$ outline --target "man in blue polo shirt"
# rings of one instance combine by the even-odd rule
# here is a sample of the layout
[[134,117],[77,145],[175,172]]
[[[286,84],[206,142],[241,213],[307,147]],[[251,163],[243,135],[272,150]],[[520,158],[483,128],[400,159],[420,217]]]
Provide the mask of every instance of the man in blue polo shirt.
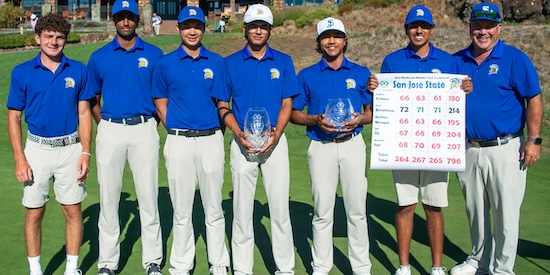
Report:
[[[214,96],[219,100],[218,107],[221,119],[233,133],[230,150],[230,161],[234,191],[233,203],[234,217],[232,229],[232,249],[234,274],[252,274],[254,259],[254,239],[253,220],[254,196],[258,173],[261,169],[263,182],[267,193],[271,226],[273,254],[277,269],[276,274],[294,274],[294,252],[293,237],[289,212],[289,184],[290,178],[287,140],[283,132],[289,120],[292,108],[292,98],[298,94],[297,81],[291,57],[268,46],[267,41],[272,32],[273,16],[268,6],[257,4],[250,6],[244,17],[244,28],[247,44],[243,49],[227,57],[226,62],[229,74],[227,89],[214,89]],[[256,107],[265,108],[274,127],[270,133],[270,139],[262,150],[254,150],[253,145],[248,142],[244,129],[245,117],[249,109]],[[228,108],[232,100],[232,111]]]
[[[442,266],[444,235],[444,226],[442,208],[448,206],[447,192],[448,180],[448,172],[420,170],[393,170],[392,172],[396,189],[398,205],[396,212],[395,222],[400,266],[394,275],[411,275],[409,258],[410,254],[410,243],[412,238],[414,214],[418,199],[419,190],[422,197],[422,205],[426,215],[427,230],[432,256],[432,275],[445,275],[445,270]],[[384,58],[381,69],[381,73],[457,73],[455,59],[450,54],[435,47],[429,41],[435,27],[430,10],[424,6],[418,5],[411,8],[407,15],[404,26],[410,43],[404,48],[389,54]],[[471,93],[471,80],[467,77],[460,86],[466,91]],[[369,81],[369,89],[374,90],[378,85],[377,79],[373,76]]]
[[[471,255],[461,264],[453,268],[450,273],[454,275],[477,274],[514,274],[513,270],[516,256],[519,233],[520,210],[526,187],[526,168],[536,163],[540,157],[540,135],[543,113],[543,107],[540,84],[536,70],[526,54],[514,47],[503,43],[499,38],[502,26],[500,9],[495,5],[486,2],[474,5],[470,19],[470,29],[471,45],[455,54],[459,59],[459,73],[471,76],[475,88],[473,92],[467,96],[466,107],[466,132],[467,138],[465,171],[457,174],[465,199],[467,216],[469,221],[472,246]],[[527,137],[522,136],[527,125]]]
[[210,273],[216,275],[226,275],[228,266],[230,265],[229,254],[225,244],[225,221],[222,206],[222,196],[221,191],[224,179],[224,139],[215,102],[211,96],[215,89],[224,89],[227,75],[225,64],[221,56],[206,49],[201,43],[205,28],[204,14],[199,7],[187,6],[178,15],[178,27],[182,42],[180,47],[163,58],[155,68],[153,79],[153,95],[160,119],[169,131],[164,148],[169,187],[174,212],[173,219],[173,239],[170,260],[170,273],[185,275],[193,269],[195,254],[195,243],[192,220],[193,204],[197,182],[199,183],[202,202],[205,213],[205,219],[208,260],[211,265]]
[[[312,257],[313,275],[328,275],[333,266],[333,232],[335,196],[339,181],[342,189],[348,227],[348,254],[353,274],[369,275],[372,266],[369,257],[369,244],[366,202],[367,198],[366,157],[366,146],[361,133],[363,125],[372,122],[372,94],[367,91],[366,83],[371,73],[369,69],[349,61],[344,54],[347,48],[347,39],[344,25],[341,20],[330,17],[320,21],[317,26],[317,51],[323,55],[321,61],[300,71],[298,75],[300,94],[294,101],[291,122],[307,126],[307,135],[311,140],[308,152],[308,159],[314,208],[312,223],[313,230]],[[349,114],[348,122],[338,128],[324,112],[329,100],[339,98],[349,101],[355,111]],[[307,106],[307,114],[302,111]]]
[[[89,99],[94,98],[94,94],[87,84],[87,70],[83,64],[65,57],[63,51],[71,26],[62,16],[48,14],[38,20],[35,30],[35,39],[41,50],[36,57],[14,68],[12,72],[10,89],[7,101],[8,113],[8,132],[15,160],[15,175],[18,181],[24,183],[22,204],[26,208],[24,230],[26,248],[31,275],[42,275],[40,257],[42,234],[41,225],[45,210],[52,177],[56,199],[60,204],[66,220],[65,231],[67,262],[64,275],[82,274],[77,265],[83,230],[81,203],[87,195],[85,180],[89,172],[92,126]],[[27,140],[23,150],[21,121],[23,112],[28,127]]]
[[[91,85],[96,94],[97,104],[91,109],[98,126],[96,144],[98,178],[100,189],[100,213],[98,222],[99,232],[99,253],[98,266],[100,275],[112,275],[118,267],[120,252],[119,238],[120,234],[119,215],[118,211],[124,170],[127,160],[132,171],[139,207],[141,225],[142,255],[142,264],[148,274],[159,275],[163,252],[158,206],[158,183],[159,137],[157,130],[157,122],[153,117],[156,113],[151,94],[151,79],[154,67],[163,55],[160,49],[141,40],[135,32],[139,21],[139,12],[135,0],[116,0],[112,7],[113,20],[117,33],[113,41],[92,54],[88,63]],[[103,107],[99,104],[103,97]]]

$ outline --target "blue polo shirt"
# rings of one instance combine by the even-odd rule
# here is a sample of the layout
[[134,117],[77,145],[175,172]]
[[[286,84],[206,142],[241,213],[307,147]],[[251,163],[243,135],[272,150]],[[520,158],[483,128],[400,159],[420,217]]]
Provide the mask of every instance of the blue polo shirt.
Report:
[[[300,93],[293,101],[293,109],[302,111],[307,104],[307,114],[317,115],[324,113],[327,104],[329,99],[344,98],[349,98],[355,111],[361,113],[363,104],[372,104],[372,95],[367,89],[367,83],[371,73],[368,68],[349,61],[344,57],[341,67],[335,70],[329,66],[323,58],[317,63],[300,71],[298,75],[298,82]],[[317,141],[326,140],[331,140],[339,133],[328,133],[324,131],[318,126],[307,126],[307,136],[312,139]],[[359,125],[353,132],[358,133],[363,129],[363,125]]]
[[10,89],[6,105],[9,109],[13,109],[25,112],[25,121],[28,125],[28,129],[32,134],[44,137],[57,137],[71,134],[77,130],[79,120],[78,113],[78,102],[93,98],[95,95],[87,84],[88,76],[87,70],[85,65],[77,61],[62,57],[61,63],[54,73],[42,64],[39,52],[36,57],[15,67],[12,71]]
[[201,46],[199,56],[195,59],[187,54],[182,47],[180,47],[167,55],[159,62],[155,68],[153,76],[153,97],[158,98],[168,98],[168,105],[166,117],[166,127],[169,129],[180,129],[203,130],[215,128],[220,126],[217,109],[214,101],[212,97],[212,91],[218,89],[224,89],[227,76],[224,60],[220,55],[209,51],[205,48]]
[[214,90],[213,96],[222,101],[229,102],[232,98],[232,108],[237,121],[241,130],[243,129],[246,114],[249,108],[256,107],[263,107],[267,109],[272,126],[276,126],[283,99],[294,97],[299,94],[296,75],[293,63],[291,57],[267,46],[267,51],[263,58],[259,60],[252,56],[246,45],[242,50],[235,53],[229,56],[225,59],[229,77],[227,84],[227,89]]
[[421,58],[411,49],[410,44],[406,47],[389,54],[384,59],[381,69],[381,73],[453,73],[451,74],[457,73],[456,62],[454,57],[448,53],[435,47],[430,43],[430,50],[428,56]]
[[523,130],[526,119],[526,106],[525,99],[533,97],[541,93],[541,89],[536,69],[526,54],[514,47],[498,41],[488,57],[482,63],[478,65],[472,54],[473,45],[454,54],[458,59],[458,65],[459,73],[469,75],[472,79],[474,91],[466,96],[466,133],[468,139],[490,140]]
[[103,104],[101,112],[102,116],[106,118],[127,118],[139,115],[150,115],[156,113],[152,98],[151,89],[151,79],[154,68],[157,63],[164,54],[159,48],[148,43],[137,37],[135,46],[129,50],[122,48],[115,37],[113,41],[98,50],[92,54],[89,60],[88,67],[90,79],[89,83],[96,94],[101,94],[103,99]]

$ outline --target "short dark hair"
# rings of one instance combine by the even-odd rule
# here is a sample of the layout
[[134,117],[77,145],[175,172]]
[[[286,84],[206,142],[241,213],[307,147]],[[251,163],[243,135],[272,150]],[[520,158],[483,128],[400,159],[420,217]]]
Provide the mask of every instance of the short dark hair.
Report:
[[35,27],[35,33],[39,35],[44,31],[51,31],[63,33],[66,37],[69,33],[71,28],[71,24],[66,21],[61,15],[51,13],[39,18]]

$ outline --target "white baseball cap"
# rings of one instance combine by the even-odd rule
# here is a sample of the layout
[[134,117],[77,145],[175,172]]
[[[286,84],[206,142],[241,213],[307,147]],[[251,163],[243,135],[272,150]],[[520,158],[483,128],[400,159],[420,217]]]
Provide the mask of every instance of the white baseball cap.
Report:
[[328,17],[320,21],[317,25],[317,32],[319,37],[323,32],[331,30],[334,30],[339,31],[345,34],[347,34],[346,33],[343,22],[340,20],[332,17]]
[[249,7],[245,13],[244,18],[244,23],[246,24],[250,23],[254,21],[262,21],[266,22],[271,25],[273,25],[273,15],[271,11],[267,6],[260,4],[254,4]]
[[32,13],[34,14],[31,14],[30,19],[33,20],[37,18],[36,14]]

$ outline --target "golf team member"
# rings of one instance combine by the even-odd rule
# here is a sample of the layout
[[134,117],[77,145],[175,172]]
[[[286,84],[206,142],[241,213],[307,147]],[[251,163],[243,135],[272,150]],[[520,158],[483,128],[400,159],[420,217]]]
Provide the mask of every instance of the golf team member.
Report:
[[[307,136],[312,140],[308,149],[308,160],[314,209],[312,224],[313,230],[312,257],[313,275],[328,275],[333,267],[333,241],[334,208],[338,183],[341,185],[346,213],[348,240],[348,254],[353,274],[370,274],[372,265],[369,259],[369,244],[366,203],[367,199],[366,154],[366,145],[360,132],[364,125],[372,122],[372,94],[368,92],[366,84],[371,73],[369,69],[348,60],[344,54],[347,48],[347,39],[344,25],[341,20],[330,17],[322,20],[317,24],[317,51],[323,55],[319,62],[302,70],[298,75],[300,95],[294,99],[291,120],[294,123],[307,126]],[[339,129],[333,124],[326,120],[324,110],[329,100],[338,98],[349,99],[354,109],[353,118],[344,125],[344,129]],[[307,114],[302,111],[307,105]]]
[[[90,149],[92,126],[89,99],[93,98],[94,94],[87,84],[87,71],[85,65],[77,61],[71,60],[64,56],[63,51],[71,26],[63,17],[51,13],[38,20],[35,30],[35,40],[40,47],[40,51],[36,57],[14,68],[12,72],[10,89],[7,101],[8,132],[15,160],[15,174],[18,181],[24,183],[22,204],[26,208],[25,213],[24,234],[31,275],[42,275],[40,259],[42,232],[41,226],[52,178],[56,200],[61,204],[61,208],[66,220],[65,231],[67,262],[64,274],[82,274],[77,268],[79,251],[82,239],[83,229],[81,203],[86,196],[85,181],[89,171]],[[27,140],[23,150],[21,118],[24,111],[28,127]]]
[[[159,136],[157,130],[157,122],[153,117],[156,113],[151,91],[151,79],[154,67],[163,54],[160,49],[141,40],[135,32],[140,19],[136,2],[132,0],[116,0],[112,7],[113,20],[117,33],[113,41],[92,54],[88,63],[91,87],[96,94],[97,104],[93,106],[92,113],[98,125],[96,144],[98,178],[100,189],[100,211],[98,223],[99,231],[99,253],[98,266],[100,275],[112,275],[118,267],[120,252],[119,236],[120,232],[118,211],[125,165],[128,160],[133,175],[139,207],[141,225],[142,255],[142,263],[148,274],[161,275],[159,265],[163,258],[163,251],[158,206],[158,184]],[[104,104],[100,106],[101,96]]]
[[[273,27],[273,15],[267,6],[259,4],[250,5],[244,16],[244,29],[247,43],[243,49],[229,56],[225,59],[229,74],[228,89],[214,89],[214,96],[219,100],[218,107],[221,119],[234,134],[230,144],[230,162],[234,191],[233,204],[234,216],[232,230],[232,249],[234,274],[252,274],[254,259],[254,241],[253,218],[254,197],[258,173],[261,169],[263,181],[268,199],[272,238],[272,251],[277,269],[276,274],[294,274],[295,257],[289,207],[289,187],[290,175],[287,139],[283,132],[289,120],[292,108],[292,98],[298,94],[297,80],[291,57],[269,47],[267,43]],[[252,146],[246,140],[246,136],[243,130],[246,113],[251,107],[266,107],[273,126],[270,139],[266,146],[259,152],[251,151]],[[228,109],[231,100],[233,110]]]
[[[526,54],[514,47],[504,43],[499,38],[502,27],[500,10],[496,5],[487,2],[474,5],[470,19],[470,29],[471,45],[455,54],[459,59],[459,72],[471,76],[475,90],[467,96],[466,107],[466,132],[467,138],[465,171],[457,174],[465,198],[466,210],[469,222],[472,245],[471,255],[461,264],[453,268],[450,273],[454,275],[473,274],[514,274],[513,270],[516,257],[519,234],[520,209],[525,192],[527,168],[536,163],[540,157],[540,134],[543,115],[543,107],[540,84],[536,70]],[[525,124],[527,128],[527,138],[523,136]]]
[[[410,252],[410,245],[414,226],[413,222],[417,203],[419,190],[422,197],[422,205],[426,216],[427,230],[432,256],[431,275],[444,275],[445,271],[442,266],[444,235],[444,224],[442,208],[448,206],[447,190],[448,184],[448,172],[420,170],[392,170],[397,196],[398,204],[395,221],[400,266],[394,275],[411,275],[409,258]],[[381,69],[381,73],[457,73],[455,58],[448,53],[433,46],[429,41],[434,32],[435,25],[430,10],[424,6],[418,5],[411,8],[405,20],[405,31],[409,39],[409,44],[404,48],[389,54],[384,58]],[[466,92],[471,92],[471,79],[465,78],[461,86]],[[378,86],[378,81],[374,75],[369,80],[369,89],[374,91]]]
[[178,15],[178,27],[182,42],[180,47],[166,56],[156,65],[153,77],[153,95],[160,119],[169,131],[164,148],[170,195],[174,212],[173,219],[173,239],[170,260],[170,274],[188,274],[194,268],[195,250],[195,240],[192,220],[195,191],[198,180],[205,217],[207,249],[211,274],[220,275],[227,274],[227,268],[230,264],[229,254],[225,244],[225,221],[222,206],[222,196],[221,191],[224,179],[224,139],[215,102],[211,96],[214,89],[224,89],[227,76],[224,60],[221,56],[206,49],[201,43],[205,28],[205,16],[199,7],[187,6]]

